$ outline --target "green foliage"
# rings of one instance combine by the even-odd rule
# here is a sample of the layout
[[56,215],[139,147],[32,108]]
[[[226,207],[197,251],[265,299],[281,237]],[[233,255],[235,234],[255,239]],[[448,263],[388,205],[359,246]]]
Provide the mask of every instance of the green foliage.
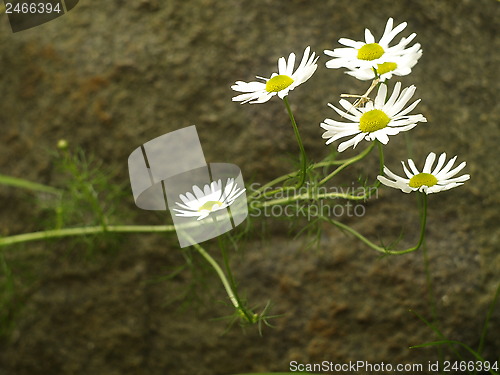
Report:
[[[409,310],[414,314],[425,324],[434,331],[440,340],[411,346],[410,348],[438,347],[445,346],[449,347],[450,349],[460,361],[467,361],[464,353],[460,352],[457,348],[463,349],[471,356],[473,360],[483,362],[489,362],[482,354],[490,320],[494,310],[498,303],[500,295],[500,283],[497,288],[493,299],[488,310],[481,334],[480,336],[478,348],[476,350],[464,343],[459,341],[447,339],[441,331],[433,324],[427,320],[421,315],[414,311]],[[499,372],[491,368],[483,369],[493,375],[499,375]],[[498,363],[500,357],[491,359],[490,363]],[[467,372],[471,375],[476,375],[478,371],[475,370]]]
[[62,183],[64,188],[60,203],[55,209],[55,225],[56,229],[84,223],[88,225],[99,225],[106,227],[116,212],[117,204],[123,200],[126,189],[122,186],[109,182],[114,175],[92,156],[88,156],[79,148],[74,154],[64,150],[60,152],[56,160],[56,167],[63,176]]
[[13,321],[11,318],[12,312],[15,306],[14,302],[15,296],[14,279],[11,270],[5,260],[3,251],[0,250],[0,337],[5,335],[9,332],[13,325]]

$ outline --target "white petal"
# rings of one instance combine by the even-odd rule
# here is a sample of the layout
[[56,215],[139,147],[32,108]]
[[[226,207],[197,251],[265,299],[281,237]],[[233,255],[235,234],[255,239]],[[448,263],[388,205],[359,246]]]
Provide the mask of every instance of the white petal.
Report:
[[[377,139],[384,145],[388,143],[389,139],[388,134],[387,136],[386,132],[378,131],[373,133],[372,133],[376,138]],[[380,129],[383,130],[385,129]]]
[[431,173],[431,169],[434,162],[436,158],[436,154],[433,152],[431,152],[427,157],[423,169],[423,173]]
[[384,111],[393,106],[397,99],[398,98],[401,86],[401,82],[397,82],[394,87],[391,97],[389,99],[385,104],[383,108]]
[[349,140],[342,143],[338,145],[338,151],[341,152],[348,148],[348,147],[352,146],[356,147],[357,144],[363,139],[365,135],[364,133],[361,133],[357,135]]
[[360,116],[362,115],[362,112],[357,109],[354,105],[348,101],[344,99],[340,99],[339,103],[346,111],[355,115]]
[[412,86],[405,88],[401,93],[401,94],[399,98],[391,108],[387,108],[387,112],[386,112],[391,118],[396,116],[403,108],[413,95],[416,89],[416,87],[412,85]]
[[407,24],[405,21],[397,26],[390,32],[382,37],[380,41],[380,44],[387,45],[391,42],[394,37],[402,31],[407,25]]
[[436,166],[432,172],[431,175],[432,173],[435,177],[437,175],[444,164],[444,163],[446,159],[446,153],[442,153],[439,158]]
[[374,104],[375,108],[383,108],[384,103],[385,103],[387,92],[387,86],[384,84],[380,84],[377,95],[375,99],[375,103]]
[[295,64],[295,60],[296,56],[295,53],[291,53],[289,56],[288,60],[287,67],[285,74],[289,76],[291,76],[293,73],[293,69]]
[[334,110],[342,117],[354,122],[358,122],[359,124],[359,118],[358,116],[354,116],[346,112],[341,111],[341,110],[334,106],[329,103],[328,106]]
[[466,163],[465,161],[461,163],[458,166],[446,173],[441,172],[438,178],[443,180],[452,177],[462,170],[466,165]]
[[414,174],[415,175],[419,174],[420,173],[418,169],[416,168],[415,164],[412,159],[408,159],[408,164],[410,168]]
[[416,101],[412,103],[412,104],[402,111],[398,113],[396,118],[402,117],[403,116],[412,111],[418,104],[421,100],[422,99],[417,99]]
[[462,182],[466,181],[470,179],[470,175],[468,174],[466,174],[459,177],[439,181],[440,184],[447,184],[451,183]]
[[198,200],[204,197],[204,193],[203,192],[199,187],[195,185],[194,187],[193,185],[193,191],[195,195]]
[[451,159],[450,159],[446,165],[436,176],[438,179],[447,174],[450,170],[455,162],[457,158],[457,156],[455,156]]
[[[342,38],[338,40],[339,43],[346,46],[356,48],[358,48],[363,45],[363,43],[349,39],[345,38]],[[327,54],[327,50],[324,50],[325,54]]]
[[375,42],[374,36],[373,35],[370,31],[369,29],[365,29],[365,40],[366,44],[370,44]]
[[278,61],[278,74],[281,75],[285,75],[287,70],[286,61],[284,57],[280,57]]
[[392,30],[393,26],[393,17],[389,18],[387,22],[385,27],[384,32],[380,40],[381,42],[384,41]]
[[384,173],[388,176],[398,181],[406,182],[409,181],[397,175],[391,171],[388,167],[384,166]]
[[360,133],[360,130],[358,129],[351,129],[341,132],[339,132],[329,137],[323,137],[325,138],[329,138],[327,142],[326,143],[327,145],[341,138],[348,136],[354,135]]
[[389,187],[400,189],[401,184],[399,182],[390,180],[383,176],[378,175],[377,178],[381,183]]
[[[406,165],[402,160],[401,164],[402,162],[403,169],[406,175],[410,180],[415,174],[410,172],[406,166]],[[416,174],[418,174],[417,172]]]

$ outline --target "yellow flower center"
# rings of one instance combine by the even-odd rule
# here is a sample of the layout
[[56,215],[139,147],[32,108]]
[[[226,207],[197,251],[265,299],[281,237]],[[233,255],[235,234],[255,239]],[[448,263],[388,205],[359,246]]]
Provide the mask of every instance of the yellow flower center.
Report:
[[376,131],[382,129],[386,127],[390,121],[390,119],[382,110],[374,109],[364,113],[362,116],[361,115],[359,129],[363,132],[367,133]]
[[374,60],[380,58],[384,53],[385,52],[383,48],[377,43],[369,43],[371,44],[366,44],[359,49],[358,51],[357,58],[361,60],[367,60],[369,61]]
[[294,81],[293,79],[286,75],[278,75],[268,80],[266,84],[266,91],[269,92],[278,92],[286,88],[291,85]]
[[397,64],[393,62],[384,62],[386,63],[378,64],[377,67],[377,73],[380,75],[393,71],[397,68]]
[[436,185],[438,181],[436,177],[433,175],[429,173],[419,173],[411,178],[409,182],[409,186],[413,188],[419,188],[423,186],[431,187],[432,186]]
[[222,206],[223,203],[219,201],[208,201],[202,205],[198,210],[198,212],[205,210],[212,211],[212,209],[214,205],[218,205],[218,207]]

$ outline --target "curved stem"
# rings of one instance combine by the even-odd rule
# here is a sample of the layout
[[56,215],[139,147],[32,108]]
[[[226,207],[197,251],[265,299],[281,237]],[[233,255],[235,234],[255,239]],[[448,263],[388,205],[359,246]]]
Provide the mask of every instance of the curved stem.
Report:
[[318,184],[320,186],[327,182],[328,181],[341,171],[350,165],[356,162],[361,160],[369,154],[375,145],[375,142],[372,142],[370,146],[361,153],[353,157],[348,159],[341,165],[331,173],[320,181]]
[[303,186],[306,178],[307,161],[307,157],[305,151],[297,125],[290,107],[287,95],[283,99],[286,108],[291,121],[300,151],[301,163],[301,178],[296,187],[297,189]]
[[407,249],[401,250],[390,250],[375,244],[364,236],[352,228],[338,221],[327,218],[323,219],[327,221],[348,232],[354,236],[374,250],[386,254],[395,255],[399,255],[412,252],[418,250],[421,246],[424,240],[425,236],[426,223],[427,209],[427,195],[424,193],[422,193],[423,197],[422,204],[422,210],[420,238],[416,246]]
[[[105,233],[158,233],[171,232],[177,229],[172,225],[145,226],[133,225],[111,225],[104,228],[99,226],[59,229],[23,234],[0,238],[0,248],[4,246],[33,241],[40,240],[47,240],[53,238],[60,238],[74,236],[93,235]],[[252,323],[252,317],[249,312],[241,306],[238,298],[233,291],[223,271],[213,258],[198,244],[193,244],[196,249],[210,264],[214,268],[222,282],[231,301],[234,306],[239,312],[243,314],[248,321]]]
[[226,291],[231,302],[236,309],[243,312],[244,310],[240,305],[234,293],[226,276],[221,268],[215,260],[206,252],[204,248],[196,243],[192,245],[205,259],[214,269],[218,275]]
[[137,225],[109,225],[104,228],[100,226],[83,227],[59,229],[28,233],[16,235],[0,238],[0,247],[26,242],[41,240],[46,240],[54,238],[60,238],[74,236],[94,235],[104,233],[158,233],[175,231],[175,227],[171,225],[145,226]]
[[0,185],[4,185],[27,189],[29,190],[58,195],[58,196],[62,195],[62,191],[59,190],[50,186],[45,185],[33,182],[27,180],[14,177],[3,175],[0,174]]
[[[267,183],[258,189],[253,191],[247,198],[250,200],[260,198],[261,196],[266,197],[288,189],[295,189],[295,187],[283,187],[277,188],[269,192],[263,192],[268,188],[269,188],[278,183],[285,181],[290,178],[297,176],[301,172],[300,170],[294,172],[283,175]],[[322,168],[334,165],[341,165],[351,160],[352,158],[337,160],[325,160],[326,158],[321,161],[313,164],[309,167],[312,169]],[[369,151],[367,150],[373,147],[373,145],[370,145],[357,156]]]
[[[254,314],[248,311],[242,305],[238,296],[227,261],[227,258],[224,250],[221,248],[223,251],[223,255],[226,267],[227,267],[230,279],[229,281],[224,272],[217,262],[213,258],[202,246],[197,243],[193,241],[193,246],[205,259],[212,267],[216,272],[223,285],[230,300],[237,312],[240,316],[245,318],[249,323],[255,323],[255,318]],[[184,231],[183,234],[189,238],[189,234],[188,236]]]

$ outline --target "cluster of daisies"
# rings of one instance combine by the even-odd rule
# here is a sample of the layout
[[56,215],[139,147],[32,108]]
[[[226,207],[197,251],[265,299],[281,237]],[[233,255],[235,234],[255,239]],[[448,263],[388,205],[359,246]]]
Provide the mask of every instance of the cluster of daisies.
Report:
[[[422,114],[409,114],[418,106],[419,98],[408,105],[416,90],[414,85],[401,89],[401,83],[397,82],[389,96],[387,81],[394,76],[409,75],[423,53],[419,42],[409,46],[417,35],[413,33],[407,37],[402,37],[398,43],[392,42],[407,26],[406,21],[394,27],[393,19],[389,18],[382,36],[377,43],[370,30],[365,29],[365,41],[357,41],[341,37],[338,41],[343,47],[323,51],[333,59],[326,62],[326,68],[346,68],[348,74],[360,80],[373,80],[378,83],[378,91],[374,100],[370,100],[363,106],[357,106],[344,99],[339,101],[340,108],[327,103],[344,121],[327,118],[320,125],[325,131],[323,135],[327,145],[340,139],[350,137],[338,145],[338,151],[341,152],[351,147],[355,148],[362,141],[377,141],[384,145],[388,143],[389,137],[412,129],[420,123],[428,122]],[[318,58],[308,45],[297,68],[295,69],[296,55],[292,52],[286,60],[283,56],[278,61],[278,72],[273,74],[268,78],[257,76],[258,81],[247,82],[237,81],[230,87],[241,94],[232,98],[233,101],[244,103],[265,103],[275,96],[284,99],[289,92],[308,80],[316,71]],[[400,177],[384,166],[384,176],[378,176],[378,180],[387,186],[399,189],[406,193],[418,191],[428,194],[442,191],[461,185],[471,177],[467,174],[455,177],[465,166],[465,161],[453,168],[457,156],[446,162],[446,154],[442,153],[433,169],[436,154],[431,152],[426,159],[421,173],[410,158],[407,162],[410,169],[402,161],[405,177]],[[196,216],[203,218],[229,204],[219,200],[211,206],[202,199],[191,194],[192,200],[185,196],[181,196],[186,210],[189,206],[190,212],[183,213],[184,216]],[[210,196],[219,195],[223,190],[221,185],[217,192],[210,190]]]

